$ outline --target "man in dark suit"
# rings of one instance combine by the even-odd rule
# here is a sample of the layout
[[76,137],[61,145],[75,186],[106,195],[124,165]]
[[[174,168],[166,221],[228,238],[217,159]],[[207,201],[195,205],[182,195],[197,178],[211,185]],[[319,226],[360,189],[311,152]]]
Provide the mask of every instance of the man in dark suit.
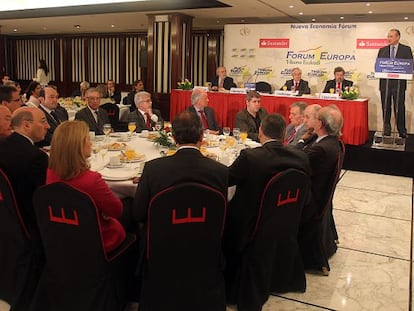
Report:
[[20,97],[18,90],[14,86],[8,85],[1,85],[0,88],[0,105],[7,107],[10,111],[12,113],[21,106],[21,102]]
[[225,229],[226,245],[230,247],[235,251],[241,251],[245,247],[256,221],[260,204],[261,196],[266,184],[275,173],[290,168],[294,168],[310,174],[310,168],[308,159],[304,153],[290,146],[284,146],[283,141],[286,127],[284,118],[278,114],[271,114],[264,117],[259,130],[259,139],[263,146],[251,149],[245,149],[241,151],[240,155],[229,168],[229,186],[236,185],[236,192],[229,205]]
[[167,157],[155,159],[145,163],[144,169],[136,192],[134,204],[134,218],[139,222],[145,222],[146,220],[148,206],[152,197],[162,190],[177,183],[188,182],[198,182],[209,186],[223,193],[227,197],[228,170],[227,167],[202,155],[199,150],[203,137],[203,130],[200,118],[193,113],[185,111],[177,115],[172,123],[172,130],[173,136],[178,146],[178,150],[174,155]]
[[189,107],[188,110],[189,111],[196,114],[201,119],[204,130],[208,130],[209,134],[219,134],[220,130],[216,120],[214,110],[210,107],[207,106],[209,101],[207,93],[202,89],[194,89],[192,93],[191,98],[192,106]]
[[121,98],[121,93],[115,86],[115,84],[113,80],[108,80],[107,83],[107,97],[111,99],[115,104],[120,104]]
[[88,124],[90,131],[94,131],[98,135],[104,135],[103,128],[103,124],[110,124],[110,121],[106,111],[101,108],[99,108],[101,96],[99,91],[95,88],[91,88],[86,91],[87,107],[77,112],[75,116],[75,120],[79,120],[84,121]]
[[134,102],[135,94],[139,92],[144,91],[144,84],[142,80],[136,80],[134,83],[134,89],[129,92],[126,100],[126,104],[130,105],[130,111],[134,111],[136,107]]
[[136,109],[128,114],[128,122],[136,122],[136,132],[139,133],[143,130],[147,130],[152,131],[154,128],[157,122],[161,122],[163,128],[163,119],[161,113],[158,109],[153,109],[152,106],[151,94],[145,91],[142,91],[135,94],[135,99],[134,97],[135,104],[137,109]]
[[291,104],[289,117],[290,121],[289,125],[286,128],[286,132],[285,143],[291,145],[296,145],[303,134],[307,131],[307,127],[305,126],[304,119],[304,112],[307,106],[306,102],[295,102]]
[[[302,70],[298,67],[296,67],[292,69],[292,75],[293,79],[287,80],[284,85],[288,91],[292,90],[292,86],[295,93],[297,90],[299,95],[306,94],[310,94],[311,92],[308,83],[309,82],[302,79]],[[283,86],[282,88],[279,90],[283,90]]]
[[12,114],[12,125],[14,132],[6,138],[0,141],[0,166],[8,177],[10,181],[16,197],[17,203],[21,211],[23,219],[32,233],[37,232],[34,212],[32,202],[32,196],[35,190],[40,186],[45,184],[48,161],[48,157],[46,153],[34,146],[34,143],[43,140],[49,127],[46,117],[40,109],[35,107],[20,107]]
[[216,76],[213,80],[211,89],[214,90],[229,90],[233,87],[237,87],[232,78],[227,76],[226,68],[223,66],[217,68],[216,72]]
[[259,134],[259,128],[261,121],[267,115],[267,111],[263,108],[261,108],[261,96],[258,92],[254,91],[249,91],[246,95],[246,108],[240,111],[236,114],[235,119],[234,127],[239,128],[241,132],[247,132],[249,138],[256,141],[259,141],[258,132]]
[[353,82],[345,79],[345,71],[343,67],[336,67],[334,70],[334,77],[336,77],[332,80],[328,80],[323,91],[323,93],[330,93],[330,89],[334,89],[335,91],[333,92],[338,92],[342,93],[345,89],[351,87],[353,84]]
[[303,150],[310,147],[316,140],[318,136],[317,135],[314,129],[316,125],[314,125],[318,122],[317,115],[319,111],[322,107],[320,105],[316,104],[312,104],[312,105],[307,106],[304,112],[304,123],[307,130],[299,139],[297,144],[296,145],[297,148]]
[[[387,79],[380,79],[379,88],[380,88],[384,126],[383,127],[384,135],[389,136],[391,135],[391,127],[390,123],[391,113],[391,102],[393,102],[394,114],[396,116],[397,124],[397,128],[400,137],[405,138],[407,134],[405,120],[405,95],[407,84],[407,80]],[[413,59],[412,51],[410,47],[399,43],[400,37],[400,31],[397,29],[392,29],[388,31],[388,36],[389,45],[380,49],[378,53],[378,58],[403,59]]]
[[58,125],[65,120],[65,116],[62,111],[57,109],[58,105],[58,95],[57,91],[53,88],[48,86],[42,90],[44,94],[43,98],[39,107],[44,113],[47,119],[48,125],[49,123],[49,128],[43,140],[35,144],[36,146],[41,147],[50,145],[53,134]]

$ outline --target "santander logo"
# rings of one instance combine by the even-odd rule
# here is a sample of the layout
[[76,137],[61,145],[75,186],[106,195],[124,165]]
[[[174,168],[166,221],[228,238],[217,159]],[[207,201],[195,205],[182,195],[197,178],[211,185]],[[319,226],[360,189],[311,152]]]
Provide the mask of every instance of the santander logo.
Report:
[[356,48],[359,49],[378,49],[383,47],[389,44],[388,40],[386,39],[357,39],[356,44]]
[[289,48],[290,44],[290,42],[289,38],[260,38],[259,41],[259,48]]

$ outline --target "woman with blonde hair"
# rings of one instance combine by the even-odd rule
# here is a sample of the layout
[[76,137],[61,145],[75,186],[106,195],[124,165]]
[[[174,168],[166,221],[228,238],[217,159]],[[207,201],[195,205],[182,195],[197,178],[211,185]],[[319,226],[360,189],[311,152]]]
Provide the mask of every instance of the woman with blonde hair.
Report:
[[57,182],[63,182],[90,195],[94,202],[100,214],[99,220],[101,225],[102,237],[105,251],[109,252],[117,248],[126,237],[125,231],[118,219],[121,217],[123,210],[122,204],[119,198],[114,195],[100,174],[91,170],[87,158],[90,157],[92,144],[89,135],[89,128],[85,122],[76,120],[61,123],[56,129],[52,138],[46,184]]

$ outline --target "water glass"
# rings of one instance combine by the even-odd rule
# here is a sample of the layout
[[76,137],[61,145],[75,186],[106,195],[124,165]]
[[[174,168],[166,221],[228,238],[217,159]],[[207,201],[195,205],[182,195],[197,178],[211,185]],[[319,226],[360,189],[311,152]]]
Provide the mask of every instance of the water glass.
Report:
[[155,129],[158,131],[160,131],[162,127],[162,122],[158,121],[155,123]]
[[234,138],[238,141],[240,140],[240,129],[238,128],[233,128],[233,134]]

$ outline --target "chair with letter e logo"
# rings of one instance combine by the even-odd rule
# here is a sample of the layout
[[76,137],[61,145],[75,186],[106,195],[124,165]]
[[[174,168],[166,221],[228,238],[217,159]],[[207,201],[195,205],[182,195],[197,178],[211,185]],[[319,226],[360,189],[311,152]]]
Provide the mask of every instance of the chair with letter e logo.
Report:
[[35,192],[33,200],[37,220],[46,258],[45,268],[41,276],[35,297],[33,310],[103,310],[114,311],[123,310],[126,300],[126,274],[134,271],[125,271],[128,252],[135,240],[135,236],[128,235],[124,242],[114,251],[108,255],[104,250],[100,227],[100,219],[94,202],[89,195],[62,182],[57,182],[41,187]]
[[151,200],[148,211],[146,240],[145,261],[143,269],[143,287],[140,304],[140,311],[151,310],[175,310],[226,311],[224,278],[222,272],[223,266],[221,248],[221,243],[226,211],[226,199],[222,193],[206,185],[195,183],[183,183],[168,188],[155,195]]
[[270,293],[301,292],[306,291],[306,281],[303,263],[297,239],[302,210],[309,193],[310,177],[298,169],[288,169],[277,173],[269,180],[263,191],[259,208],[258,215],[254,229],[251,233],[250,241],[239,257],[226,263],[230,266],[226,270],[226,282],[228,303],[237,304],[238,310],[243,311],[260,311],[267,300]]

